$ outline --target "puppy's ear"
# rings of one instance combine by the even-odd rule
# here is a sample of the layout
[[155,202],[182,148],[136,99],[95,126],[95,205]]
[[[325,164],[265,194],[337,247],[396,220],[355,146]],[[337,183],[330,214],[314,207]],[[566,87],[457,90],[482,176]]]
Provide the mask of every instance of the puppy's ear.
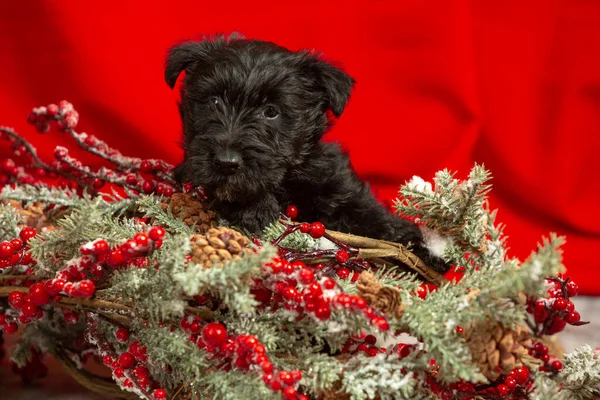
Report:
[[205,38],[201,41],[190,41],[182,43],[171,48],[168,55],[165,68],[165,79],[170,88],[174,88],[178,78],[182,71],[188,70],[200,62],[208,60],[210,53],[235,40],[242,40],[243,36],[235,32],[228,36],[219,34],[209,38]]
[[327,106],[338,119],[341,116],[348,101],[355,82],[354,79],[341,69],[333,65],[321,60],[317,60],[316,63],[317,78],[319,82],[325,90],[327,98]]
[[170,88],[174,88],[178,78],[182,71],[185,70],[194,65],[205,56],[205,51],[203,51],[203,46],[202,42],[185,42],[170,49],[166,63],[165,70],[165,79]]

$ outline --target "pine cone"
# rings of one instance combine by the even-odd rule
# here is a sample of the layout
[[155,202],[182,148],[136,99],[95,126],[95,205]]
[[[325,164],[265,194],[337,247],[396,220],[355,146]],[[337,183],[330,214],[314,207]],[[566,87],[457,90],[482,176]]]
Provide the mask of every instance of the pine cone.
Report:
[[208,230],[217,226],[215,211],[208,210],[207,205],[199,199],[189,194],[183,193],[175,193],[170,197],[168,202],[161,204],[162,209],[166,211],[170,206],[173,216],[183,220],[183,222],[189,226],[196,225],[196,231],[200,233],[206,233]]
[[34,228],[37,232],[46,231],[52,231],[56,229],[56,227],[48,218],[44,211],[44,207],[39,203],[32,204],[27,207],[22,206],[21,202],[14,200],[10,200],[9,203],[13,208],[17,210],[21,218],[21,224]]
[[378,281],[373,273],[369,271],[365,271],[361,273],[356,285],[360,296],[364,298],[370,306],[374,308],[389,317],[394,316],[399,318],[403,310],[400,293],[397,289],[384,286]]
[[198,234],[194,236],[193,240],[191,256],[191,261],[203,265],[205,269],[211,268],[217,266],[221,266],[225,263],[231,260],[237,260],[250,251],[247,247],[250,241],[247,237],[232,229],[224,227],[218,228],[211,228],[204,234]]
[[512,369],[521,367],[523,364],[523,358],[528,354],[528,349],[531,345],[530,333],[527,328],[519,326],[514,331],[499,324],[494,322],[489,322],[477,326],[465,332],[465,337],[473,358],[473,362],[479,365],[481,371],[490,381],[494,381],[502,374],[509,374]]

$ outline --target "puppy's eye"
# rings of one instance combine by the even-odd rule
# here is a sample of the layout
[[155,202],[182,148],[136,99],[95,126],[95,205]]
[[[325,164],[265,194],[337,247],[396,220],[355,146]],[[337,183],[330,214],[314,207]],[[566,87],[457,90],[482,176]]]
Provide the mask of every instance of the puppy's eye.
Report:
[[211,96],[209,99],[209,105],[213,107],[218,106],[221,102],[219,98],[220,97],[215,96]]
[[266,106],[262,114],[263,114],[264,117],[268,119],[274,119],[278,117],[280,113],[276,106],[269,105],[267,106]]

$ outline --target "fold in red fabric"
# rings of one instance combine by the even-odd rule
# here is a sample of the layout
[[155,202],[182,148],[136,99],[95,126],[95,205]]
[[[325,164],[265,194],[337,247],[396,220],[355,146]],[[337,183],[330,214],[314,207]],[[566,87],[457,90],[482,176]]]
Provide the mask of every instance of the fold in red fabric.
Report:
[[80,129],[99,136],[128,155],[161,158],[173,163],[180,161],[177,92],[169,90],[162,77],[166,49],[180,40],[199,38],[204,34],[237,31],[248,37],[273,41],[292,49],[308,48],[321,50],[326,58],[340,62],[357,82],[351,101],[327,139],[340,141],[349,152],[358,174],[370,182],[381,200],[393,200],[400,185],[415,174],[430,180],[435,172],[446,167],[464,178],[475,162],[482,163],[494,173],[491,205],[499,209],[498,220],[506,224],[510,254],[524,259],[544,235],[554,231],[567,237],[564,256],[566,267],[585,294],[600,294],[600,247],[599,180],[600,120],[600,3],[588,0],[483,2],[479,1],[353,1],[254,2],[231,0],[224,2],[186,1],[156,4],[146,1],[76,1],[0,2],[0,124],[15,126],[35,143],[45,157],[52,157],[53,144],[70,144],[56,132],[42,137],[26,126],[24,117],[32,107],[68,99],[81,114]]

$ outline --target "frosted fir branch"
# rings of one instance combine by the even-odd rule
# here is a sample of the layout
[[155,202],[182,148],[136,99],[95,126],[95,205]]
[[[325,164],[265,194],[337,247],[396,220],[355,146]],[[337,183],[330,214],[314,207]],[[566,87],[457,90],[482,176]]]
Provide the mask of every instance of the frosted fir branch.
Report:
[[[428,227],[451,237],[455,243],[454,248],[448,248],[444,259],[461,262],[463,260],[457,257],[462,252],[474,253],[476,258],[480,261],[478,255],[482,250],[483,245],[489,226],[481,221],[489,217],[486,194],[491,190],[491,185],[485,184],[490,178],[489,172],[482,166],[476,165],[470,172],[468,180],[462,181],[455,179],[453,174],[446,170],[438,172],[434,178],[435,186],[418,177],[414,178],[400,189],[400,198],[395,201],[396,210],[400,214],[417,219]],[[464,265],[470,269],[469,264]]]
[[26,206],[32,205],[36,203],[54,204],[59,206],[72,208],[86,204],[91,201],[91,197],[87,193],[80,197],[74,189],[27,185],[19,185],[13,188],[8,186],[3,187],[0,196],[1,199],[24,202]]
[[506,262],[503,266],[494,273],[488,273],[481,276],[490,281],[490,286],[481,285],[482,292],[492,294],[498,297],[507,297],[516,298],[519,292],[523,292],[528,295],[537,297],[544,294],[547,285],[545,278],[550,276],[554,276],[565,271],[562,262],[562,251],[560,248],[565,242],[565,238],[551,234],[549,238],[543,238],[542,244],[538,244],[538,248],[536,252],[532,253],[526,261],[520,265],[515,261]]
[[309,393],[316,397],[325,390],[332,390],[335,384],[341,379],[343,368],[343,363],[339,361],[335,358],[329,355],[312,351],[312,349],[304,349],[300,348],[298,354],[298,358],[302,364],[301,370],[311,372],[303,374],[303,378],[301,384],[305,389]]
[[41,269],[55,272],[62,268],[62,262],[56,262],[55,255],[60,254],[60,259],[64,262],[79,256],[80,252],[80,246],[84,243],[101,238],[107,240],[111,245],[118,244],[131,237],[143,227],[132,219],[118,219],[106,214],[102,206],[104,202],[100,197],[95,199],[77,206],[72,212],[58,220],[56,224],[59,229],[53,231],[40,233],[30,241],[31,254],[38,262]]
[[157,223],[175,234],[184,234],[191,238],[194,234],[194,227],[189,226],[183,222],[183,216],[177,217],[173,216],[170,205],[166,212],[161,206],[161,204],[164,199],[153,196],[140,196],[136,201],[140,212],[144,213],[144,216],[148,218],[154,218]]
[[[461,379],[471,382],[486,382],[486,379],[479,370],[472,362],[472,358],[469,348],[456,331],[456,326],[467,327],[487,319],[487,309],[483,309],[479,304],[470,301],[466,289],[459,284],[453,285],[448,284],[428,294],[425,300],[413,296],[403,302],[404,310],[400,319],[390,321],[393,330],[400,330],[420,339],[425,345],[425,350],[434,358],[440,366],[439,377],[442,381],[452,382]],[[452,342],[452,346],[447,345]]]
[[396,399],[416,400],[430,398],[418,389],[418,382],[409,371],[414,370],[427,370],[426,364],[412,357],[400,360],[397,355],[380,354],[374,357],[368,357],[361,355],[351,358],[343,367],[342,390],[349,395],[351,400],[359,400],[379,398],[383,400]]
[[260,273],[262,265],[270,260],[277,253],[274,247],[267,245],[257,252],[237,260],[233,260],[227,263],[221,268],[212,268],[206,269],[200,264],[189,263],[185,271],[173,274],[174,281],[179,284],[186,295],[191,296],[206,293],[210,293],[223,300],[226,305],[240,313],[253,313],[258,303],[250,292],[251,277]]
[[[322,247],[321,240],[314,239],[310,235],[304,234],[298,231],[295,231],[286,236],[279,244],[281,246],[299,251],[305,252],[318,249]],[[263,232],[262,239],[268,242],[273,242],[283,234],[286,228],[281,222],[274,222],[265,228]]]
[[18,225],[20,224],[21,218],[16,209],[8,204],[0,204],[0,241],[11,240],[19,236],[19,230]]
[[159,381],[163,387],[172,387],[189,380],[207,374],[211,365],[207,357],[207,353],[199,349],[196,344],[188,340],[188,335],[179,330],[171,332],[170,328],[158,326],[152,323],[148,327],[141,321],[137,321],[132,328],[136,333],[136,339],[146,347],[148,358],[159,368],[167,370],[166,365],[176,366],[171,376],[163,376],[164,381]]
[[192,385],[195,389],[195,393],[202,399],[206,398],[228,400],[250,399],[273,400],[281,400],[281,395],[267,387],[259,376],[253,374],[249,374],[236,370],[229,371],[214,371],[208,374],[198,376]]
[[552,378],[550,374],[539,372],[535,373],[532,392],[529,395],[528,400],[550,400],[548,399],[557,400],[592,400],[595,398],[579,397],[572,397],[569,392],[562,390],[559,384],[554,380]]
[[188,237],[170,235],[165,238],[162,249],[155,252],[153,259],[154,265],[147,268],[131,268],[113,275],[110,287],[102,293],[107,297],[118,297],[130,299],[131,305],[152,320],[156,321],[183,316],[187,302],[181,295],[182,289],[178,282],[172,276],[183,272],[186,265],[186,257],[190,250],[190,243]]
[[57,348],[72,348],[74,343],[80,338],[85,329],[85,324],[81,322],[74,324],[67,324],[64,320],[62,312],[54,309],[44,313],[44,316],[40,319],[27,324],[15,346],[11,356],[11,360],[16,363],[18,367],[24,367],[27,362],[31,360],[31,346],[33,346],[43,353],[54,353]]
[[562,391],[569,396],[568,399],[581,400],[590,400],[600,398],[600,352],[587,345],[585,345],[564,356],[563,368],[558,376],[558,380],[562,385]]

